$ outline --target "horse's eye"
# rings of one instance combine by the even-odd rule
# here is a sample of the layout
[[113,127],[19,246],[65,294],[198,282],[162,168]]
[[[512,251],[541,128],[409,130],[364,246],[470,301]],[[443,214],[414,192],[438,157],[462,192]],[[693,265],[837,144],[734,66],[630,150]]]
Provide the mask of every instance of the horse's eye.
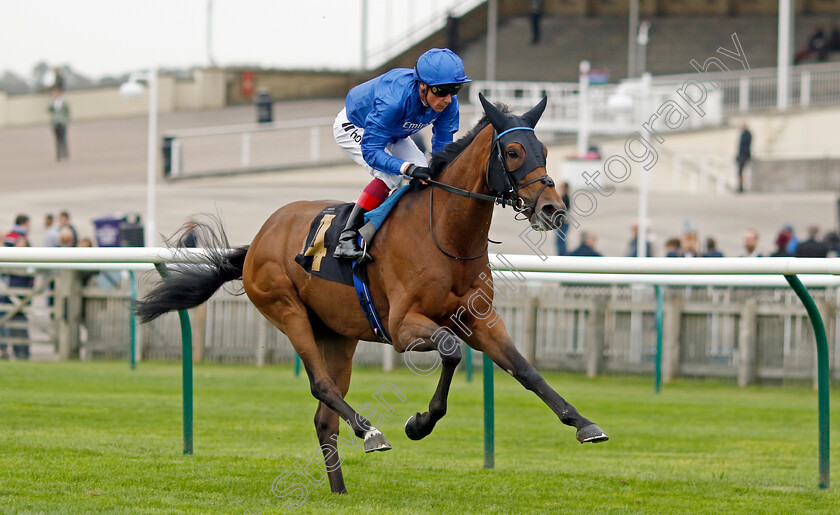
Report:
[[513,150],[508,150],[507,152],[507,156],[512,159],[516,159],[518,156],[517,152]]

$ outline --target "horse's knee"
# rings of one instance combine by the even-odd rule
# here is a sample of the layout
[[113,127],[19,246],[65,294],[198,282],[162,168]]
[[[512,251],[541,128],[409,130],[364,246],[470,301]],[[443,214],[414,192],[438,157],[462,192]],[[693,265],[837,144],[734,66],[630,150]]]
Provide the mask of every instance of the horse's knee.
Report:
[[440,351],[441,360],[444,367],[454,368],[462,361],[462,355],[459,344],[451,349],[442,348]]
[[329,394],[336,386],[330,379],[315,379],[310,382],[310,390],[312,395],[323,403]]

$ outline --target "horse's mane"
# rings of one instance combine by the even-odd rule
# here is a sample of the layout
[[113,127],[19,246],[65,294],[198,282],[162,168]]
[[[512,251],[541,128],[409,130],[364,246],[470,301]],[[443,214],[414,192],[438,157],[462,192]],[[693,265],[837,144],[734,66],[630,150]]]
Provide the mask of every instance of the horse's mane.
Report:
[[[429,167],[430,167],[432,177],[435,178],[459,155],[470,145],[475,138],[490,122],[485,114],[470,131],[456,141],[446,146],[443,150],[433,153]],[[499,103],[495,103],[496,107],[505,114],[510,113],[510,108],[506,105]]]

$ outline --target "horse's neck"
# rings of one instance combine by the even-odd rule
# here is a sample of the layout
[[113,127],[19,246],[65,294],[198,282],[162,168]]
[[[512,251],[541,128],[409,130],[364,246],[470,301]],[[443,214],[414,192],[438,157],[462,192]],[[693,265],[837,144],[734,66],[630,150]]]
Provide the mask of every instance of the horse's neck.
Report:
[[[470,198],[437,190],[434,197],[434,218],[432,222],[438,242],[451,253],[461,256],[474,256],[486,247],[493,210],[493,202]],[[489,194],[484,177],[485,168],[489,158],[492,134],[492,127],[488,126],[478,134],[470,144],[450,165],[445,168],[437,181],[476,193]]]

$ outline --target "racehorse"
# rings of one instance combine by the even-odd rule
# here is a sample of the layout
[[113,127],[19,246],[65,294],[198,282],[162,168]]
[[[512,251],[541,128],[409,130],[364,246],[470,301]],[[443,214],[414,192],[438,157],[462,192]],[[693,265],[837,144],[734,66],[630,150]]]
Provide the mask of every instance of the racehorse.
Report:
[[[547,404],[565,425],[575,426],[580,443],[607,441],[608,436],[551,388],[517,350],[504,325],[489,304],[478,309],[477,296],[491,304],[494,288],[487,253],[488,235],[495,202],[508,205],[527,218],[535,230],[558,229],[566,208],[546,171],[546,149],[533,130],[546,106],[546,98],[524,115],[515,116],[480,97],[486,116],[466,135],[432,158],[433,179],[415,185],[400,199],[368,248],[373,261],[367,264],[372,298],[397,351],[436,351],[441,355],[441,375],[427,412],[411,416],[404,427],[409,439],[424,439],[445,414],[450,383],[461,356],[455,332],[471,347],[483,352]],[[170,310],[191,308],[207,300],[223,283],[241,278],[245,292],[257,309],[288,337],[306,369],[313,395],[319,402],[314,421],[333,493],[346,493],[340,460],[334,445],[338,437],[340,416],[364,443],[365,452],[391,449],[386,437],[344,401],[350,382],[353,355],[358,341],[378,339],[364,315],[353,288],[308,274],[295,261],[313,219],[330,203],[321,201],[288,203],[269,217],[250,245],[232,249],[207,249],[207,263],[201,266],[176,266],[138,305],[138,314],[144,323]],[[222,229],[210,236],[226,242]]]

